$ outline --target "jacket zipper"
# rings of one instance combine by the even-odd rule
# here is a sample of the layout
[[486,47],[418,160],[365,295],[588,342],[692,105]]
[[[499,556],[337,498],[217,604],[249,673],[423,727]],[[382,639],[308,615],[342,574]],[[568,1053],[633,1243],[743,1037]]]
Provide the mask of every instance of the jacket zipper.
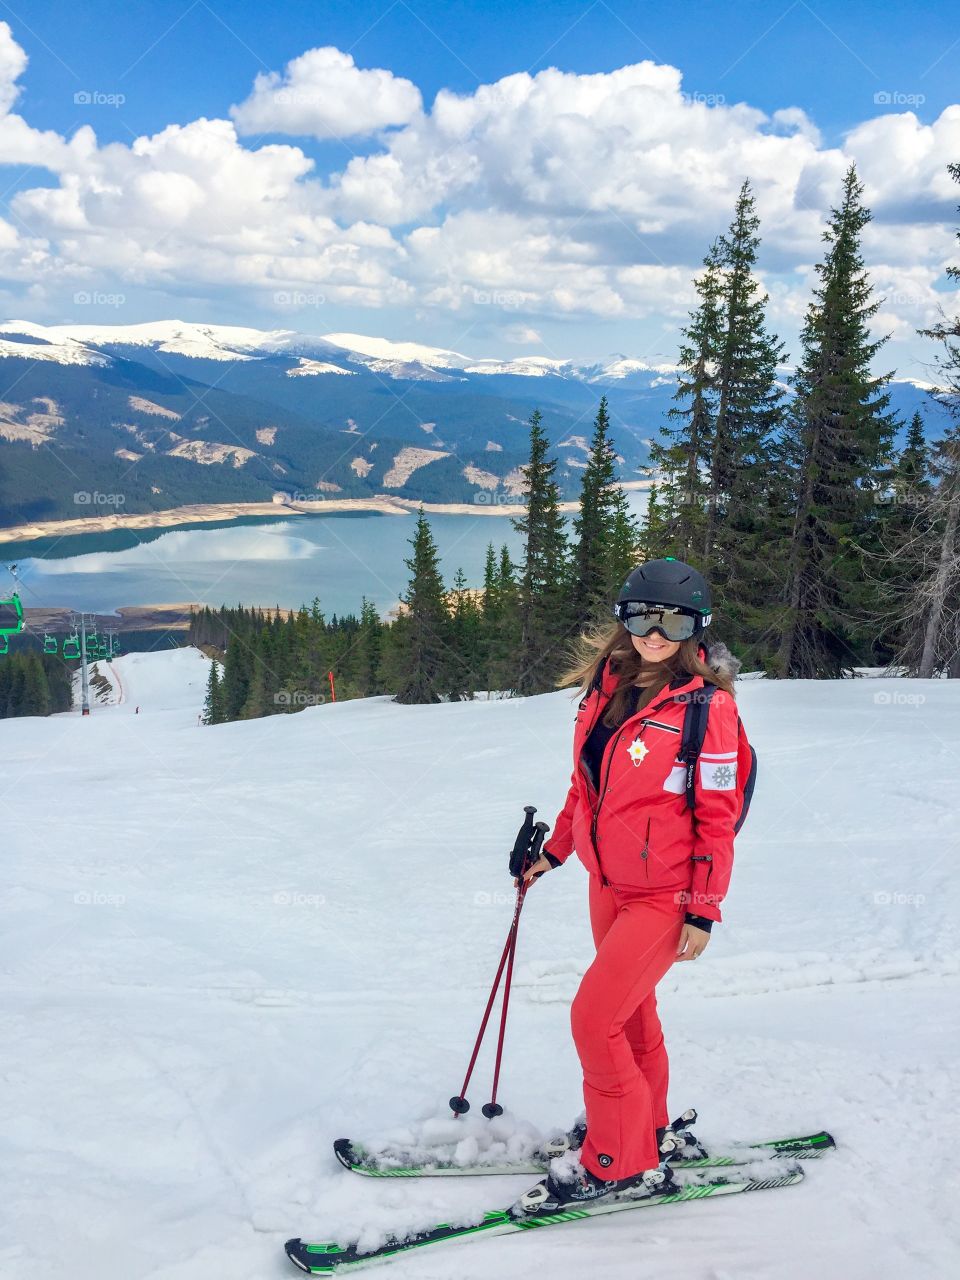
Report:
[[[608,887],[609,883],[604,874],[596,841],[596,813],[599,806],[599,802],[596,807],[592,807],[591,839],[602,885]],[[602,692],[598,686],[597,691],[597,706],[591,723],[583,739],[584,744],[596,724],[602,698]],[[583,768],[582,752],[578,753],[577,764],[578,770],[588,784],[588,792],[593,786],[591,779]]]
[[649,878],[649,864],[648,860],[649,854],[649,840],[651,820],[651,816],[648,814],[645,839],[645,843],[640,855],[645,867],[647,880]]

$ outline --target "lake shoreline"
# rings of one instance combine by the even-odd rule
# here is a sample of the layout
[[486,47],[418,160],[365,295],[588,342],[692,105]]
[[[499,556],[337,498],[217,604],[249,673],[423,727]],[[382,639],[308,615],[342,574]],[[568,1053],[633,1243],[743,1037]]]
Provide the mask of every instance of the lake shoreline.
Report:
[[[509,516],[519,519],[525,512],[526,506],[520,502],[431,503],[377,494],[374,498],[321,499],[307,502],[212,503],[191,505],[128,515],[114,511],[106,515],[42,522],[31,522],[0,529],[0,544],[31,542],[49,538],[63,538],[128,530],[173,530],[189,525],[194,527],[216,522],[228,526],[231,522],[256,517],[283,519],[290,517],[347,514],[376,514],[402,516],[415,514],[422,504],[425,514]],[[651,481],[629,481],[622,484],[623,489],[647,489]],[[580,507],[577,501],[559,503],[561,512],[574,512]]]

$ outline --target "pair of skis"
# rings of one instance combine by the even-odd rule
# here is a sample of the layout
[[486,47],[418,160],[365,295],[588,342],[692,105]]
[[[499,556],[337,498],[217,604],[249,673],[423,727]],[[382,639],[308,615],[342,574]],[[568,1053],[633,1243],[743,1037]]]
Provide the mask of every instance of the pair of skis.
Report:
[[[328,1242],[309,1243],[298,1238],[285,1242],[286,1254],[299,1269],[312,1275],[331,1276],[435,1244],[488,1236],[501,1236],[623,1211],[794,1185],[803,1180],[804,1172],[800,1161],[818,1158],[836,1145],[830,1133],[824,1132],[755,1143],[735,1143],[708,1153],[697,1143],[697,1154],[689,1159],[680,1158],[672,1165],[678,1189],[655,1196],[638,1187],[591,1202],[571,1205],[549,1215],[528,1215],[514,1207],[485,1213],[470,1224],[439,1224],[431,1229],[387,1239],[382,1245],[368,1249]],[[373,1177],[410,1177],[545,1173],[547,1157],[497,1164],[464,1165],[442,1159],[428,1163],[418,1162],[402,1150],[386,1148],[371,1152],[345,1138],[333,1144],[337,1159],[350,1171]],[[756,1165],[758,1161],[782,1162],[770,1176],[711,1171]],[[677,1124],[681,1130],[693,1122],[686,1115]]]

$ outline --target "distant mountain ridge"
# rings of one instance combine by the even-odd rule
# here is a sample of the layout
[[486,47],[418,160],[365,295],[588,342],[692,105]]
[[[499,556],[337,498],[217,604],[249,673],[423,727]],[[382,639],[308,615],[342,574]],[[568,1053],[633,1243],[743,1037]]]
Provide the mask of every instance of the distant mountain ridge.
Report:
[[[491,504],[517,499],[528,450],[527,419],[539,407],[559,462],[556,476],[565,497],[576,496],[599,396],[608,396],[622,479],[639,479],[676,387],[676,366],[663,358],[643,360],[616,354],[603,361],[581,362],[534,355],[478,359],[444,348],[349,333],[307,334],[291,329],[269,330],[168,320],[129,325],[77,324],[47,326],[13,319],[0,326],[0,526],[93,514],[105,494],[124,512],[142,512],[199,502],[262,501],[278,490],[315,497],[368,497],[385,492],[414,500]],[[895,407],[909,414],[924,396],[914,383],[896,385]]]

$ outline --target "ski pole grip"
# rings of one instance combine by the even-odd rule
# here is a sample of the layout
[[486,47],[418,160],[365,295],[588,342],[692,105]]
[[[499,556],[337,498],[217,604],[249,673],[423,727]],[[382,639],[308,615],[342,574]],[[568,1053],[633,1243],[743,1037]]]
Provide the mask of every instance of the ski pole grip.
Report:
[[524,806],[525,818],[518,833],[509,858],[509,873],[515,878],[520,876],[527,865],[526,858],[534,832],[533,815],[536,811],[536,807],[531,805]]

